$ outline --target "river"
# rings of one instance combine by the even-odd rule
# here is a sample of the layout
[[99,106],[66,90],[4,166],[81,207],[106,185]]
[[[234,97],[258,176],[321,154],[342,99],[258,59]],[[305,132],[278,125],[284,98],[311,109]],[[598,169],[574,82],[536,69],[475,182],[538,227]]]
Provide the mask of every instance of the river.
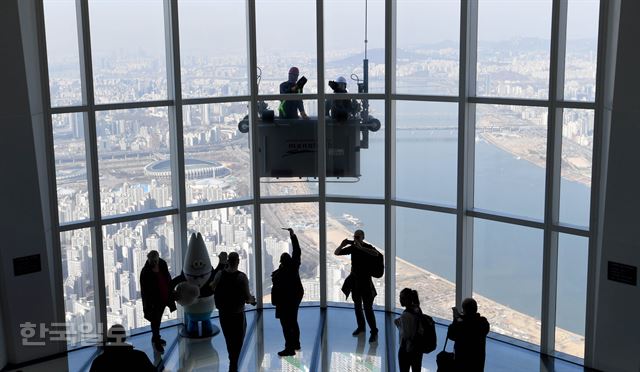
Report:
[[[540,318],[541,303],[543,234],[542,230],[476,219],[474,226],[474,291],[529,315]],[[397,197],[401,199],[455,206],[457,149],[456,131],[430,130],[397,131]],[[475,207],[543,220],[545,170],[478,138],[476,142],[475,163]],[[397,208],[397,256],[451,281],[455,281],[455,215]],[[560,235],[559,246],[557,326],[584,335],[587,258],[588,242],[586,238]],[[361,152],[361,180],[356,183],[330,183],[327,187],[327,194],[373,197],[382,198],[384,190],[384,135],[383,130],[372,135],[369,148]],[[384,243],[384,207],[377,205],[327,203],[327,211],[337,218],[347,213],[359,218],[366,233],[366,239],[381,248]],[[568,221],[588,222],[589,205],[584,200],[589,200],[590,188],[583,184],[562,179],[561,183],[562,195],[562,216]],[[404,121],[399,117],[398,123],[413,121],[419,124],[434,125],[448,115],[444,114],[419,116],[412,114]]]

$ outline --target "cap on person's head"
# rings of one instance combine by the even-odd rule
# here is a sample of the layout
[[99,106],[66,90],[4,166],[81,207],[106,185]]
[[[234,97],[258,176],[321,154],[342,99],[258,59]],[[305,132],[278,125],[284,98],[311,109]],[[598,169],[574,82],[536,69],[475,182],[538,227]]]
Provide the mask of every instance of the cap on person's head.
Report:
[[228,254],[228,262],[233,264],[234,263],[238,263],[239,261],[239,256],[237,252],[232,252]]
[[125,342],[126,338],[126,331],[124,327],[120,324],[114,324],[114,325],[110,327],[107,331],[107,336],[106,338],[107,342],[114,344],[121,344]]
[[463,300],[462,304],[463,314],[466,315],[472,315],[476,313],[477,313],[477,302],[472,298],[467,298]]
[[338,76],[340,77],[337,77],[335,81],[338,83],[345,84],[346,86],[347,82],[346,79],[342,76]]
[[288,75],[297,75],[295,76],[299,75],[299,69],[296,67],[294,66],[290,68],[288,73],[290,74]]

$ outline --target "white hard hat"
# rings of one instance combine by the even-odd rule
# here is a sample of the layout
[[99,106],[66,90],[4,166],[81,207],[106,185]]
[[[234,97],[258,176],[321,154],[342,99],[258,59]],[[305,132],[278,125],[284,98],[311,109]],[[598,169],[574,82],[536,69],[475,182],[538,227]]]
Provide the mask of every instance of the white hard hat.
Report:
[[340,76],[336,78],[336,82],[339,83],[347,84],[347,83],[346,79],[342,76]]

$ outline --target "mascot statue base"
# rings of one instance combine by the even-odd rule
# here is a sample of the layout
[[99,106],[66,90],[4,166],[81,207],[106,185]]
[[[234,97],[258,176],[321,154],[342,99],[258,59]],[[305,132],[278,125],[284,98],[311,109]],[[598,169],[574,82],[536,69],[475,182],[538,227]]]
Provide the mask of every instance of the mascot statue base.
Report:
[[[210,338],[215,336],[220,333],[220,328],[212,323],[210,319],[200,321],[189,321],[185,319],[186,324],[182,326],[179,333],[181,337],[195,339]],[[191,322],[191,329],[189,329],[189,323]],[[198,327],[199,323],[201,326],[201,331]]]

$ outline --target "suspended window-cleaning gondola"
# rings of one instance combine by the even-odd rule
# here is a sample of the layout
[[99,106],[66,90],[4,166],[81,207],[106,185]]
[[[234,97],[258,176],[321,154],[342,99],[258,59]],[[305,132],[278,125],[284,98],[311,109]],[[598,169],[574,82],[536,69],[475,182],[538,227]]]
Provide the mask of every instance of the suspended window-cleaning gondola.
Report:
[[[260,157],[259,166],[260,177],[281,178],[305,178],[309,180],[317,179],[317,133],[318,117],[310,116],[306,119],[292,119],[279,117],[265,102],[259,101],[257,113],[257,140],[255,144]],[[360,151],[369,147],[369,132],[377,132],[381,126],[380,121],[369,114],[369,105],[367,97],[359,100],[348,100],[348,109],[340,115],[325,116],[326,134],[326,176],[332,178],[357,180],[361,177],[360,168]],[[351,78],[357,81],[358,93],[368,93],[368,68],[366,30],[365,26],[365,47],[363,63],[363,80],[354,74]],[[238,128],[241,133],[249,133],[249,119],[246,115],[238,124]],[[328,99],[339,101],[347,101],[339,98],[340,93],[326,95]],[[303,84],[307,80],[302,76]],[[329,86],[334,87],[332,81]]]

